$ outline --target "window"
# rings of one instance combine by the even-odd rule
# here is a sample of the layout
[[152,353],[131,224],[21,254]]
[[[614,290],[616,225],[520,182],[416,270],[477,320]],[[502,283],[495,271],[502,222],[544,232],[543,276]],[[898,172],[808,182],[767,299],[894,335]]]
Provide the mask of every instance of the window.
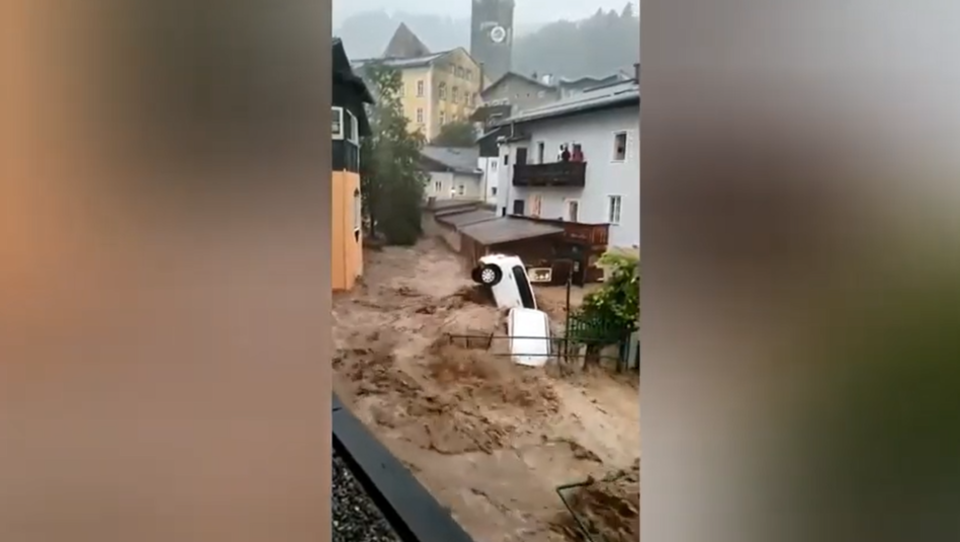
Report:
[[531,199],[531,210],[530,214],[534,217],[538,217],[541,215],[542,205],[542,195],[532,195],[530,199]]
[[491,189],[491,194],[492,196],[496,196],[497,194],[497,186],[492,186]]
[[417,96],[421,98],[424,94],[424,84],[423,80],[418,80],[417,83]]
[[435,181],[434,185],[434,189],[435,193],[440,193],[442,190],[442,182],[440,181]]
[[462,196],[465,194],[465,185],[461,184],[460,184],[457,189],[457,195]]
[[620,223],[621,215],[622,198],[618,195],[608,196],[608,222],[615,225]]
[[579,200],[567,200],[567,220],[574,222],[579,222]]
[[464,77],[464,70],[462,67],[458,66],[456,68],[456,72],[455,72],[457,77]]
[[614,134],[614,150],[613,161],[622,162],[626,160],[627,140],[627,132],[619,132]]
[[458,100],[459,92],[459,90],[457,86],[453,86],[455,87],[452,87],[452,101],[455,102]]
[[508,166],[509,164],[509,154],[505,154],[503,157],[503,164],[504,166]]
[[518,199],[513,201],[513,214],[521,216],[524,215],[524,211],[525,203],[523,199]]
[[446,118],[444,110],[439,113],[439,121],[441,126],[443,126],[445,124]]
[[545,143],[541,141],[537,143],[537,164],[545,164]]
[[490,168],[493,172],[497,170],[498,162],[496,158],[492,158],[490,162]]
[[423,109],[421,108],[417,108],[416,113],[416,122],[420,124],[424,123],[423,122]]
[[332,107],[332,125],[331,129],[332,139],[343,139],[343,109],[339,107]]
[[362,201],[361,194],[359,189],[355,189],[353,197],[353,209],[354,207],[353,225],[356,238],[359,238],[359,233],[362,226]]
[[519,266],[514,266],[512,269],[512,273],[516,280],[517,289],[520,296],[522,304],[524,308],[534,308],[536,305],[533,291],[527,279],[527,275],[523,267]]
[[347,141],[355,142],[357,141],[355,129],[355,118],[350,111],[344,111],[341,116],[343,135],[343,139]]
[[445,82],[441,82],[438,87],[439,91],[439,98],[442,99],[446,99],[446,84]]

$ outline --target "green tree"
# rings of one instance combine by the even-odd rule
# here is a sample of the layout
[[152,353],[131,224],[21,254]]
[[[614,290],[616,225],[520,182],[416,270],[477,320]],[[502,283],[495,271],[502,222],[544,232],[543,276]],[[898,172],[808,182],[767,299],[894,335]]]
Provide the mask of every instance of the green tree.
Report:
[[442,126],[440,132],[431,144],[436,146],[447,147],[465,148],[474,146],[476,142],[476,132],[473,124],[467,121],[457,121],[446,124]]
[[584,297],[584,302],[573,317],[581,323],[571,337],[571,342],[587,345],[587,362],[598,362],[600,350],[605,346],[616,344],[623,340],[629,333],[637,329],[640,313],[640,256],[621,252],[606,252],[597,263],[606,270],[606,278],[602,287]]
[[376,99],[376,103],[368,108],[372,134],[363,141],[361,152],[361,188],[363,196],[363,212],[372,235],[383,234],[388,244],[413,245],[421,234],[421,214],[426,176],[419,168],[420,151],[425,140],[420,132],[411,133],[408,128],[408,119],[404,116],[400,96],[402,81],[399,71],[380,64],[374,64],[364,67],[364,76],[372,93]]

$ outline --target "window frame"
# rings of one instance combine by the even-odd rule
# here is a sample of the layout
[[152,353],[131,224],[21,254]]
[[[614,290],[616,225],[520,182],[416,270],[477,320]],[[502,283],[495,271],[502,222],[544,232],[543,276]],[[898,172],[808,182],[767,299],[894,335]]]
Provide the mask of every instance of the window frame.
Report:
[[[619,194],[607,194],[607,219],[609,224],[614,225],[620,225],[622,218],[622,207],[623,197]],[[616,215],[614,218],[614,209],[616,209]],[[616,206],[613,205],[616,200]]]
[[[333,140],[344,140],[344,108],[337,106],[333,106],[332,109],[331,136]],[[338,127],[338,131],[334,129],[334,126]]]
[[424,82],[422,79],[417,81],[416,87],[417,97],[423,97],[424,95]]
[[[571,222],[579,223],[579,214],[581,203],[579,199],[574,198],[566,200],[565,219]],[[576,206],[576,217],[570,211],[572,206]]]
[[[620,130],[613,133],[614,138],[613,143],[613,151],[611,161],[615,163],[623,163],[627,161],[629,137],[627,130]],[[618,148],[617,144],[620,136],[623,136],[623,150],[622,157],[618,159]]]
[[543,198],[541,194],[534,193],[529,196],[530,200],[529,204],[530,210],[530,216],[536,218],[540,218],[542,214],[542,208]]

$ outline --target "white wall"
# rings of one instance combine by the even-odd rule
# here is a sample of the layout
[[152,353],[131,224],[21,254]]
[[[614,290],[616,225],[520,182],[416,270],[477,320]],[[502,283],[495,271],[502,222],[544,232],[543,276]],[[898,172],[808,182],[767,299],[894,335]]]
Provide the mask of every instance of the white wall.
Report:
[[[425,191],[428,196],[432,196],[439,200],[444,199],[467,199],[476,200],[482,198],[481,175],[472,175],[449,172],[429,172],[430,179],[427,184]],[[465,188],[463,194],[459,194],[459,188],[461,185]]]
[[[526,214],[531,214],[531,203],[535,195],[541,198],[541,217],[568,220],[567,207],[569,200],[579,201],[579,223],[604,223],[609,221],[609,196],[620,196],[621,207],[619,224],[610,226],[610,246],[640,246],[640,169],[639,106],[635,106],[525,124],[524,131],[532,136],[530,141],[500,145],[501,165],[505,155],[509,154],[509,167],[500,167],[497,176],[499,187],[497,197],[498,212],[505,206],[508,213],[512,212],[513,200],[525,199]],[[546,162],[555,161],[559,146],[564,143],[581,145],[587,165],[585,188],[529,188],[512,186],[512,173],[517,147],[524,146],[528,148],[528,163],[537,163],[537,142],[544,142],[544,157]],[[627,146],[626,159],[620,162],[614,160],[614,133],[627,132]]]
[[499,191],[499,183],[498,174],[500,161],[498,157],[480,157],[478,160],[478,168],[482,171],[481,186],[481,190],[485,192],[484,200],[488,203],[497,204],[497,195]]

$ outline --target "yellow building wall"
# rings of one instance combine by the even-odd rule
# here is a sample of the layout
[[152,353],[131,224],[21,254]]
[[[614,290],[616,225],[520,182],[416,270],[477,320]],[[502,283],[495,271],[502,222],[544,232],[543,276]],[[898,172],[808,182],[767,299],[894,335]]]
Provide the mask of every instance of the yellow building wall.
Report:
[[[401,73],[403,84],[401,100],[403,106],[404,114],[409,121],[408,125],[409,131],[414,132],[419,128],[425,134],[429,125],[430,105],[430,71],[429,67],[405,69]],[[417,81],[422,81],[424,89],[423,97],[417,95]],[[416,113],[418,108],[423,111],[423,123],[418,123]]]
[[[483,86],[480,67],[465,50],[457,49],[437,60],[429,67],[410,68],[402,71],[403,87],[402,102],[405,116],[409,121],[409,128],[412,133],[419,129],[429,141],[436,137],[440,132],[442,124],[467,119],[480,104],[479,93]],[[424,89],[423,96],[417,96],[417,84],[422,80]],[[423,123],[417,122],[417,109],[423,111]],[[457,100],[452,99],[454,86],[457,90]],[[441,83],[445,88],[445,96],[441,97]]]
[[331,281],[333,291],[346,291],[352,289],[363,272],[362,243],[362,236],[355,236],[354,223],[354,194],[360,185],[359,174],[335,170],[332,174],[331,213]]
[[[482,83],[480,66],[463,49],[457,49],[442,58],[437,60],[433,68],[434,112],[430,119],[430,125],[426,131],[434,137],[439,134],[443,124],[468,119],[479,104],[479,94],[482,87]],[[445,92],[442,98],[440,90],[442,84],[445,88]],[[456,88],[456,99],[453,95]]]

